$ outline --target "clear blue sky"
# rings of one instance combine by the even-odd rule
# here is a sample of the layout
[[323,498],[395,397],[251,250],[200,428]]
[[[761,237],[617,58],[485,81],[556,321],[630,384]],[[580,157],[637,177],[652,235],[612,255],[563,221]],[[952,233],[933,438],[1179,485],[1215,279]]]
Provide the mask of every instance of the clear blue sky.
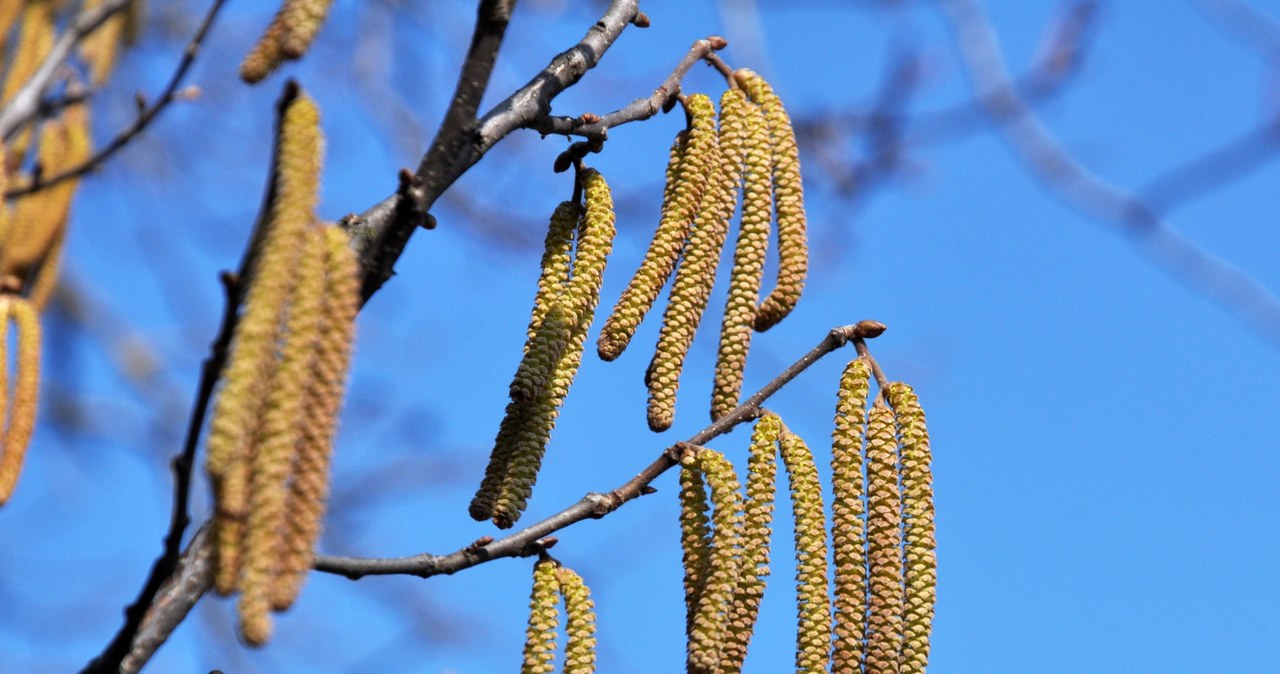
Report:
[[[890,326],[871,348],[890,376],[914,384],[927,411],[934,445],[940,579],[930,672],[1266,672],[1280,663],[1280,497],[1274,409],[1280,398],[1280,346],[1155,265],[1127,240],[1048,194],[996,134],[984,128],[964,139],[912,149],[906,171],[852,203],[834,196],[818,162],[807,162],[814,271],[794,315],[754,342],[746,387],[753,390],[817,342],[830,327],[872,317]],[[51,394],[17,495],[0,519],[0,652],[13,671],[62,671],[79,666],[106,643],[157,552],[170,501],[167,465],[221,307],[216,272],[235,264],[258,205],[280,75],[253,90],[234,80],[235,64],[267,19],[264,3],[231,3],[193,75],[206,96],[173,109],[116,164],[85,182],[75,208],[67,276],[151,347],[165,370],[151,396],[123,384],[94,339],[47,340],[48,381],[79,397],[89,433],[59,433]],[[380,556],[452,551],[494,529],[467,517],[520,353],[545,219],[571,186],[549,168],[565,141],[524,132],[507,140],[457,185],[469,198],[442,202],[438,230],[416,234],[393,279],[361,315],[357,360],[337,460],[328,552]],[[1131,189],[1254,128],[1275,111],[1274,72],[1190,2],[1104,3],[1079,77],[1037,111],[1068,150],[1104,179]],[[206,598],[152,663],[155,672],[485,672],[517,670],[528,600],[530,561],[502,560],[450,577],[345,579],[315,575],[267,648],[252,652],[234,644],[231,602]],[[929,2],[886,13],[865,2],[644,3],[654,26],[627,32],[599,69],[556,103],[556,113],[606,112],[650,91],[695,38],[724,32],[729,63],[766,73],[796,117],[866,108],[877,92],[891,47],[913,48],[924,58],[924,79],[908,110],[923,115],[972,97],[944,22]],[[469,2],[430,3],[389,24],[342,1],[312,58],[287,68],[321,103],[329,142],[322,214],[333,219],[384,197],[399,166],[413,166],[445,102],[470,28]],[[585,577],[598,606],[601,672],[665,672],[682,668],[684,643],[674,475],[666,475],[654,495],[562,533],[554,554]],[[611,489],[705,423],[717,322],[709,319],[687,365],[674,429],[657,438],[645,428],[643,372],[658,326],[647,321],[629,352],[612,364],[588,357],[562,412],[527,519],[546,517],[591,490]],[[1272,290],[1280,289],[1275,167],[1266,166],[1171,211],[1168,224]],[[669,116],[615,130],[605,153],[591,157],[625,206],[601,304],[611,306],[639,260],[656,219],[666,148],[681,119]],[[597,9],[530,1],[519,6],[492,89],[505,95],[582,34]],[[774,532],[774,573],[746,670],[775,673],[791,668],[794,632],[789,529]],[[852,350],[816,365],[769,404],[826,462],[837,378]],[[1012,71],[1026,69],[1059,2],[986,2]],[[159,88],[174,58],[174,41],[146,40],[125,60],[120,91]],[[741,430],[712,444],[739,462],[745,457],[746,432]],[[712,71],[697,67],[685,90],[720,92]],[[117,110],[95,120],[102,135],[128,119],[123,96]],[[758,9],[754,19],[724,14],[740,4]],[[198,482],[197,514],[207,513],[206,485]]]

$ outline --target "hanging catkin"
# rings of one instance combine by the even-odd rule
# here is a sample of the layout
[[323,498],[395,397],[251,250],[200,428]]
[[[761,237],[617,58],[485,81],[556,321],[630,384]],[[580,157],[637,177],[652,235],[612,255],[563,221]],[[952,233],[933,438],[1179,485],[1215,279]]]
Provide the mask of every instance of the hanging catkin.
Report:
[[[0,505],[4,505],[12,495],[21,471],[34,428],[38,399],[40,356],[40,324],[36,311],[26,299],[10,295],[0,295],[0,425],[4,426],[0,441]],[[8,399],[8,324],[12,320],[17,330],[16,368],[12,398]]]
[[594,606],[587,586],[578,574],[564,566],[557,568],[557,579],[565,607],[567,637],[564,674],[591,674],[595,671],[596,655],[595,624]]
[[732,607],[728,617],[728,632],[720,667],[725,673],[740,672],[746,656],[748,645],[754,630],[769,571],[770,549],[776,482],[776,458],[782,427],[781,421],[775,414],[767,413],[756,422],[751,441],[741,540],[742,556],[740,562],[739,578]]
[[795,663],[797,672],[821,673],[826,671],[831,649],[831,608],[827,568],[826,524],[822,491],[812,453],[801,439],[784,428],[779,441],[781,455],[788,474],[795,528],[797,599],[798,625]]
[[615,306],[601,330],[597,345],[598,355],[605,360],[613,360],[621,354],[673,271],[688,239],[691,224],[700,207],[709,177],[714,171],[718,144],[715,109],[709,98],[699,93],[685,98],[684,104],[691,120],[683,144],[678,138],[672,149],[660,223],[643,261]]
[[737,407],[741,390],[766,253],[772,208],[769,138],[763,112],[753,105],[746,118],[748,151],[744,179],[743,207],[721,332],[715,375],[711,414],[713,422]]
[[682,460],[682,466],[701,472],[710,491],[710,501],[712,505],[712,531],[695,608],[690,623],[687,666],[688,672],[711,673],[718,671],[726,640],[727,618],[731,611],[738,580],[742,499],[740,485],[731,463],[721,453],[706,449],[697,449]]
[[555,648],[559,621],[558,591],[559,587],[555,562],[549,559],[542,559],[535,564],[533,572],[533,583],[530,601],[530,613],[526,633],[526,640],[523,651],[522,674],[549,674],[554,671]]
[[281,319],[293,285],[297,254],[308,224],[314,219],[321,153],[318,109],[309,98],[290,87],[280,105],[274,165],[274,201],[249,253],[253,261],[244,293],[243,307],[222,377],[223,384],[211,424],[206,467],[214,483],[217,506],[215,519],[218,559],[215,587],[221,594],[230,594],[238,585],[242,560],[241,542],[249,506],[250,456],[259,428],[280,337]]
[[931,481],[931,455],[924,413],[914,392],[909,385],[898,382],[889,385],[885,391],[894,411],[901,454],[901,472],[903,515],[905,606],[903,651],[901,661],[901,674],[924,674],[929,655],[929,640],[936,596],[936,565],[934,511]]
[[759,303],[754,320],[754,330],[765,331],[785,318],[793,309],[801,296],[808,270],[807,230],[803,191],[797,145],[791,121],[780,100],[766,81],[754,72],[744,69],[735,72],[735,79],[747,92],[751,100],[763,109],[769,136],[774,207],[776,213],[779,262],[775,287],[771,293]]
[[718,135],[718,142],[712,176],[700,205],[684,258],[677,269],[654,355],[646,376],[649,391],[648,424],[653,431],[664,431],[673,424],[676,395],[685,358],[706,308],[715,279],[730,220],[734,212],[745,159],[747,100],[740,89],[730,89],[722,96]]
[[893,412],[878,399],[867,416],[866,446],[868,506],[867,519],[869,582],[869,609],[867,629],[866,671],[870,674],[898,673],[903,642],[903,595],[901,501],[898,480],[898,461]]
[[[530,367],[526,363],[534,359],[547,358],[546,348],[558,353],[541,386],[537,385],[538,375],[526,375],[531,400],[516,395],[517,386],[513,386],[513,399],[500,426],[485,477],[468,511],[474,519],[491,518],[501,529],[512,526],[524,510],[532,490],[561,405],[577,373],[586,337],[597,305],[605,267],[616,231],[611,192],[604,178],[596,171],[588,169],[579,174],[584,202],[578,224],[576,249],[567,280],[560,283],[560,294],[545,298],[551,304],[545,312],[535,307],[534,320],[540,320],[517,374],[546,370],[546,366]],[[554,262],[561,258],[557,252],[561,237],[554,234],[554,222],[543,259]],[[547,281],[548,292],[554,292],[556,271]],[[540,281],[537,301],[544,300],[543,285]],[[543,339],[541,332],[555,335],[550,339]]]
[[255,83],[263,79],[277,68],[286,60],[295,60],[302,57],[325,22],[332,0],[285,0],[262,36],[242,61],[240,71],[242,80]]
[[834,627],[833,674],[857,674],[862,671],[866,628],[867,566],[866,562],[865,493],[862,452],[867,399],[869,392],[870,368],[864,359],[858,358],[849,363],[841,378],[833,435],[833,450],[831,462],[833,491],[832,522],[835,598]]

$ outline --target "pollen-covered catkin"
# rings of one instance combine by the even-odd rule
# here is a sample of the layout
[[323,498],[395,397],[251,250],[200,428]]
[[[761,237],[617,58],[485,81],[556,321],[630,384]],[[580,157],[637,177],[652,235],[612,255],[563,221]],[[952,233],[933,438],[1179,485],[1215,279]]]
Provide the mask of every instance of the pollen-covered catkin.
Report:
[[[13,296],[1,296],[0,301],[0,319],[5,326],[0,332],[0,355],[5,357],[0,369],[7,369],[7,325],[12,318],[17,330],[16,370],[12,398],[5,401],[8,406],[0,408],[0,415],[8,414],[8,423],[0,440],[0,505],[6,504],[14,491],[34,429],[38,400],[41,336],[39,319],[35,310],[27,300]],[[8,381],[0,379],[7,395]]]
[[542,559],[533,566],[533,584],[530,602],[530,615],[526,632],[526,640],[523,651],[522,674],[549,674],[554,671],[555,648],[559,621],[559,584],[555,562],[549,559]]
[[557,577],[561,594],[565,605],[567,639],[565,661],[563,672],[567,674],[591,674],[595,671],[596,655],[595,624],[594,604],[589,591],[580,575],[562,565],[557,571]]
[[801,439],[784,428],[780,437],[780,452],[788,474],[795,528],[798,628],[795,663],[797,672],[826,672],[831,646],[831,609],[827,568],[826,524],[822,491],[812,453]]
[[674,179],[675,184],[667,188],[660,222],[644,259],[603,326],[597,344],[598,355],[606,361],[614,360],[622,353],[673,271],[686,244],[692,222],[702,201],[708,180],[714,169],[712,162],[718,142],[714,105],[706,95],[694,94],[684,100],[691,124],[683,147],[678,141],[672,149],[672,165],[668,169],[668,183]]
[[324,226],[321,230],[325,245],[324,266],[324,282],[318,338],[303,406],[303,418],[286,510],[287,514],[279,576],[273,587],[272,605],[275,610],[282,610],[293,603],[312,564],[315,545],[320,535],[329,489],[329,466],[339,413],[341,409],[354,339],[355,320],[360,300],[360,281],[357,259],[349,247],[347,233],[335,226]]
[[767,248],[772,208],[770,180],[770,154],[768,133],[763,113],[758,107],[750,106],[746,119],[748,144],[740,230],[737,238],[728,294],[722,325],[715,373],[711,412],[712,421],[717,420],[737,407],[741,390]]
[[709,514],[709,501],[703,474],[692,453],[683,457],[681,462],[679,498],[681,506],[680,515],[682,559],[684,570],[684,583],[686,610],[686,633],[691,643],[694,618],[708,577],[711,548],[711,522]]
[[868,414],[866,444],[868,503],[867,524],[869,579],[869,608],[867,628],[866,672],[878,674],[898,672],[903,642],[903,599],[901,503],[898,481],[898,462],[893,413],[883,402],[877,401]]
[[929,641],[936,597],[936,552],[931,470],[931,455],[924,413],[911,386],[897,382],[889,385],[886,392],[894,411],[900,449],[903,514],[905,603],[904,610],[904,639],[901,667],[902,674],[923,674],[927,666],[930,647]]
[[[597,306],[605,268],[616,232],[612,197],[606,181],[595,170],[586,170],[578,177],[582,181],[584,204],[578,226],[578,239],[569,281],[558,302],[571,327],[567,344],[541,394],[529,405],[517,405],[519,420],[512,437],[514,441],[509,453],[505,474],[493,500],[492,519],[501,528],[511,527],[524,510],[537,478],[543,456],[562,403],[575,378],[580,364],[585,340]],[[503,434],[501,428],[495,445],[494,455],[500,454]]]
[[255,83],[263,79],[277,68],[286,60],[295,60],[303,56],[325,21],[332,0],[285,0],[272,20],[267,29],[241,63],[240,76],[245,82]]
[[767,578],[770,574],[770,546],[776,485],[776,458],[782,425],[780,418],[768,412],[757,421],[751,439],[747,484],[745,492],[739,577],[733,604],[728,617],[728,633],[720,665],[723,672],[737,672],[741,670],[754,629]]
[[261,232],[255,233],[254,261],[246,282],[242,312],[234,335],[230,354],[221,376],[223,382],[211,424],[205,468],[215,484],[215,524],[218,558],[215,586],[220,593],[229,594],[238,586],[241,566],[241,545],[248,508],[250,449],[257,434],[268,383],[274,369],[283,312],[293,283],[295,262],[307,225],[313,221],[319,174],[321,147],[318,110],[310,99],[292,90],[281,103],[273,171],[275,196]]
[[742,500],[740,485],[732,465],[721,453],[706,449],[698,449],[694,455],[695,466],[703,473],[714,509],[712,515],[712,532],[705,579],[693,618],[689,640],[687,668],[688,672],[711,673],[717,672],[726,640],[727,619],[732,607],[739,574],[740,539]]
[[807,226],[797,144],[790,118],[778,97],[767,82],[756,73],[746,69],[735,72],[735,77],[754,103],[762,108],[769,131],[772,165],[774,208],[776,214],[779,263],[775,287],[759,305],[754,321],[755,331],[765,331],[785,318],[794,308],[802,293],[808,269]]
[[866,625],[866,572],[865,487],[862,455],[870,370],[865,359],[856,358],[847,365],[841,379],[833,432],[832,475],[833,488],[832,529],[835,592],[833,674],[857,674],[862,671]]
[[[125,25],[129,19],[127,10],[112,15],[100,26],[81,41],[80,50],[82,56],[89,68],[90,80],[95,86],[100,86],[107,80],[115,65],[123,41]],[[84,10],[94,9],[102,4],[102,0],[85,0]]]
[[[0,91],[0,103],[7,104],[28,81],[45,59],[54,44],[54,21],[52,0],[28,0],[25,5],[18,34],[18,39],[8,63],[8,67],[3,87]],[[14,0],[10,0],[9,4],[19,4]]]
[[747,102],[742,90],[730,89],[722,96],[717,148],[712,176],[700,205],[683,259],[676,272],[654,355],[647,374],[647,385],[649,390],[648,421],[651,431],[667,430],[673,423],[676,395],[685,358],[706,308],[715,279],[730,220],[734,211],[745,158],[745,122]]

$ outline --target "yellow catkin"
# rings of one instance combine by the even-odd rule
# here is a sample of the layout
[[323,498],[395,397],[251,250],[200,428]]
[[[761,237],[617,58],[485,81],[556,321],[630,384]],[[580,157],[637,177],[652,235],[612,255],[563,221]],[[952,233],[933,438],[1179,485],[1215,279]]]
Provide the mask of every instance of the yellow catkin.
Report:
[[554,671],[555,650],[559,620],[558,594],[559,586],[555,562],[549,559],[542,559],[535,564],[533,572],[533,584],[530,601],[530,615],[526,632],[526,640],[523,651],[522,674],[549,674]]
[[[17,42],[10,60],[3,86],[0,90],[0,103],[8,103],[27,82],[39,67],[52,48],[54,37],[53,3],[49,0],[28,0],[23,11]],[[8,0],[5,4],[16,4],[16,0]]]
[[751,441],[741,541],[742,554],[738,582],[733,605],[728,615],[728,632],[720,667],[724,673],[739,672],[742,668],[754,629],[767,578],[770,574],[770,543],[776,486],[776,458],[782,425],[780,419],[769,412],[761,417],[754,428]]
[[696,467],[703,473],[713,506],[711,539],[704,585],[698,599],[689,636],[687,671],[711,674],[718,671],[721,656],[726,644],[726,620],[731,612],[739,575],[740,540],[742,513],[742,496],[738,479],[731,463],[721,453],[706,449],[699,449],[693,457]]
[[711,521],[709,515],[709,503],[704,477],[691,453],[681,461],[679,500],[681,506],[680,513],[681,541],[686,611],[686,633],[691,643],[694,618],[705,586],[709,570],[711,546]]
[[284,0],[281,12],[283,19],[284,31],[281,37],[281,48],[285,57],[289,59],[297,59],[303,56],[325,22],[332,0]]
[[803,190],[797,145],[790,117],[769,84],[756,73],[745,69],[737,71],[735,77],[748,93],[752,101],[762,108],[769,130],[772,164],[774,207],[776,213],[779,262],[775,287],[757,308],[754,324],[755,331],[764,331],[781,321],[793,310],[802,293],[808,269],[807,229]]
[[[0,414],[8,412],[8,423],[4,430],[0,463],[0,505],[6,503],[11,496],[16,485],[34,429],[38,402],[41,337],[40,323],[36,311],[25,299],[11,296],[4,298],[6,311],[3,320],[7,324],[11,317],[17,329],[17,351],[14,390],[7,410],[0,410]],[[7,335],[0,334],[0,338],[7,339]]]
[[355,320],[360,300],[360,281],[358,264],[344,231],[333,225],[321,229],[325,242],[323,303],[320,308],[319,338],[312,363],[312,373],[305,396],[301,431],[286,510],[287,515],[279,578],[273,586],[272,605],[275,610],[287,608],[296,599],[314,558],[314,550],[320,534],[329,490],[329,469],[333,443],[343,399],[355,334]]
[[897,443],[894,434],[894,420],[892,411],[878,400],[868,414],[866,447],[868,502],[867,525],[869,580],[869,607],[867,629],[866,672],[870,674],[898,674],[903,641],[903,595],[901,503],[898,481]]
[[834,423],[832,460],[832,533],[835,595],[834,606],[834,644],[832,674],[858,674],[862,671],[866,625],[866,544],[863,465],[862,453],[870,370],[865,360],[859,358],[850,362],[842,375]]
[[541,261],[541,271],[524,349],[524,357],[511,385],[510,394],[511,400],[528,401],[538,396],[568,343],[568,325],[563,314],[557,316],[558,323],[543,328],[546,318],[557,298],[564,292],[569,280],[574,234],[581,212],[581,207],[572,201],[565,201],[558,205],[551,218]]
[[326,241],[321,231],[312,229],[296,269],[297,281],[290,295],[278,363],[270,380],[250,466],[249,510],[244,537],[244,551],[239,608],[242,638],[251,645],[262,645],[270,637],[270,621],[264,618],[272,603],[272,595],[281,591],[276,588],[287,520],[292,514],[285,512],[289,491],[288,482],[293,466],[304,420],[303,403],[312,373],[312,361],[319,337],[326,251]]
[[[96,87],[102,85],[110,75],[118,58],[124,36],[129,10],[118,12],[109,18],[93,32],[81,41],[80,52],[89,68],[90,80]],[[84,10],[96,8],[102,4],[102,0],[86,0]]]
[[697,214],[708,180],[716,167],[712,163],[718,143],[715,107],[706,95],[694,94],[685,99],[685,107],[692,120],[683,146],[677,138],[672,150],[672,159],[668,169],[668,180],[660,223],[643,261],[603,326],[597,344],[598,355],[605,360],[612,360],[622,353],[673,271],[685,246],[693,218]]
[[256,83],[264,79],[281,65],[285,59],[282,46],[282,40],[286,31],[282,12],[277,12],[263,34],[244,58],[240,66],[240,76],[245,82]]
[[261,232],[255,235],[261,242],[244,291],[243,307],[222,377],[223,383],[211,424],[206,468],[215,485],[215,523],[218,557],[215,588],[226,595],[239,585],[241,542],[248,505],[248,460],[257,429],[276,352],[282,312],[292,286],[298,249],[308,224],[313,221],[321,152],[318,111],[311,99],[299,94],[282,100],[276,143],[274,198]]
[[886,393],[894,411],[901,454],[901,477],[903,512],[905,605],[904,610],[904,640],[900,671],[904,674],[923,674],[927,668],[930,646],[929,641],[936,597],[937,580],[935,530],[931,469],[931,454],[925,416],[914,391],[904,383],[893,383],[888,386]]
[[[572,260],[572,244],[581,212],[580,206],[571,201],[565,201],[558,205],[551,217],[540,266],[541,270],[524,348],[525,358],[533,347],[547,316],[568,285]],[[510,437],[523,422],[532,407],[528,402],[519,403],[513,402],[507,407],[483,480],[469,507],[469,515],[478,521],[492,518],[494,499],[507,474],[514,445]],[[543,393],[544,384],[531,391],[528,401],[536,400]],[[564,320],[561,312],[555,320]],[[517,398],[516,392],[512,391],[512,399]]]
[[564,674],[591,674],[595,671],[596,655],[595,624],[594,604],[590,596],[589,590],[580,576],[571,570],[562,566],[556,572],[565,607],[567,640],[565,662],[563,670]]
[[706,308],[715,279],[730,220],[735,207],[745,156],[747,102],[741,89],[729,89],[721,98],[719,139],[713,176],[706,189],[684,257],[676,273],[654,356],[647,373],[647,384],[649,389],[648,424],[653,431],[664,431],[673,424],[676,395],[685,358]]
[[827,568],[826,524],[821,486],[812,454],[801,438],[784,429],[780,439],[780,452],[788,474],[795,528],[798,628],[795,663],[797,672],[826,672],[831,646],[831,609]]
[[772,205],[770,182],[770,155],[768,134],[763,112],[753,105],[746,117],[748,151],[744,182],[743,207],[720,338],[713,392],[711,414],[713,420],[719,419],[737,406],[741,390],[765,258],[767,251]]
[[22,2],[12,1],[0,2],[0,51],[7,52],[8,38],[11,29],[22,11],[24,6]]
[[43,311],[57,285],[58,273],[65,242],[66,234],[65,226],[50,244],[49,248],[45,253],[38,268],[28,281],[26,285],[29,300],[38,312]]

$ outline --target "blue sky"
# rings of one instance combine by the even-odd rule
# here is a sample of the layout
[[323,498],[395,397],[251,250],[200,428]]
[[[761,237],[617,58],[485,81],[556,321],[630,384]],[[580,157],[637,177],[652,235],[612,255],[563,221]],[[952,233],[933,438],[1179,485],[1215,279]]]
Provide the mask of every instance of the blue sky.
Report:
[[[746,380],[752,391],[817,342],[830,327],[872,317],[890,327],[871,347],[890,377],[915,385],[928,415],[934,448],[940,579],[930,672],[1265,672],[1280,658],[1275,402],[1280,399],[1280,345],[1152,263],[1126,239],[1048,194],[997,135],[982,127],[962,139],[913,149],[905,173],[851,201],[834,196],[817,162],[806,162],[814,265],[806,295],[792,317],[755,340]],[[48,377],[77,396],[90,433],[60,433],[49,400],[19,491],[0,520],[0,654],[21,671],[61,671],[81,665],[106,642],[158,550],[170,498],[167,465],[220,310],[217,270],[234,266],[259,202],[280,75],[253,89],[233,80],[237,60],[268,18],[263,9],[232,2],[192,76],[206,96],[174,108],[114,165],[85,182],[75,207],[68,270],[70,280],[154,353],[163,371],[150,396],[123,382],[94,337],[47,341]],[[565,141],[524,132],[497,147],[436,210],[440,228],[415,235],[392,280],[361,315],[358,353],[336,463],[334,517],[324,551],[375,556],[451,551],[494,530],[467,517],[520,353],[545,219],[571,186],[549,169]],[[1256,127],[1275,110],[1264,61],[1209,20],[1200,2],[1103,3],[1080,75],[1037,111],[1065,148],[1099,176],[1129,190]],[[490,672],[518,668],[532,562],[503,559],[451,577],[346,579],[315,575],[267,648],[254,652],[234,644],[231,602],[207,598],[156,657],[152,671]],[[796,117],[865,108],[877,92],[890,48],[911,48],[923,57],[925,77],[907,111],[919,116],[972,98],[942,17],[928,2],[875,12],[869,3],[651,3],[649,30],[628,30],[598,70],[556,102],[557,114],[608,111],[650,91],[695,38],[724,32],[727,62],[766,74]],[[341,1],[314,55],[284,70],[315,96],[324,112],[329,154],[321,212],[333,219],[384,197],[399,166],[412,166],[442,109],[471,23],[467,2],[434,3],[388,25]],[[666,475],[654,495],[563,532],[554,554],[585,577],[598,607],[601,672],[677,671],[683,661],[683,617],[674,475]],[[611,489],[705,423],[717,322],[708,318],[686,367],[674,429],[657,438],[645,428],[643,372],[658,326],[646,321],[629,352],[612,364],[588,356],[564,407],[526,520],[548,516],[591,490]],[[1265,165],[1170,212],[1167,224],[1272,290],[1280,287],[1274,189],[1280,170]],[[656,219],[667,146],[681,120],[674,114],[614,130],[606,152],[588,158],[611,182],[622,209],[601,305],[610,307],[638,263]],[[519,6],[492,91],[517,87],[593,22],[595,8],[531,2]],[[781,525],[774,537],[774,572],[746,671],[773,672],[791,668],[794,632],[790,530]],[[768,403],[826,462],[837,378],[852,351],[829,356]],[[986,2],[1012,71],[1025,70],[1059,2]],[[125,61],[119,91],[158,88],[174,59],[175,43],[149,39]],[[128,118],[124,97],[95,121],[102,138]],[[741,463],[748,434],[742,429],[711,444]],[[685,90],[719,93],[714,73],[698,66]],[[756,17],[727,14],[740,5],[758,9]],[[197,514],[209,507],[200,481]]]

